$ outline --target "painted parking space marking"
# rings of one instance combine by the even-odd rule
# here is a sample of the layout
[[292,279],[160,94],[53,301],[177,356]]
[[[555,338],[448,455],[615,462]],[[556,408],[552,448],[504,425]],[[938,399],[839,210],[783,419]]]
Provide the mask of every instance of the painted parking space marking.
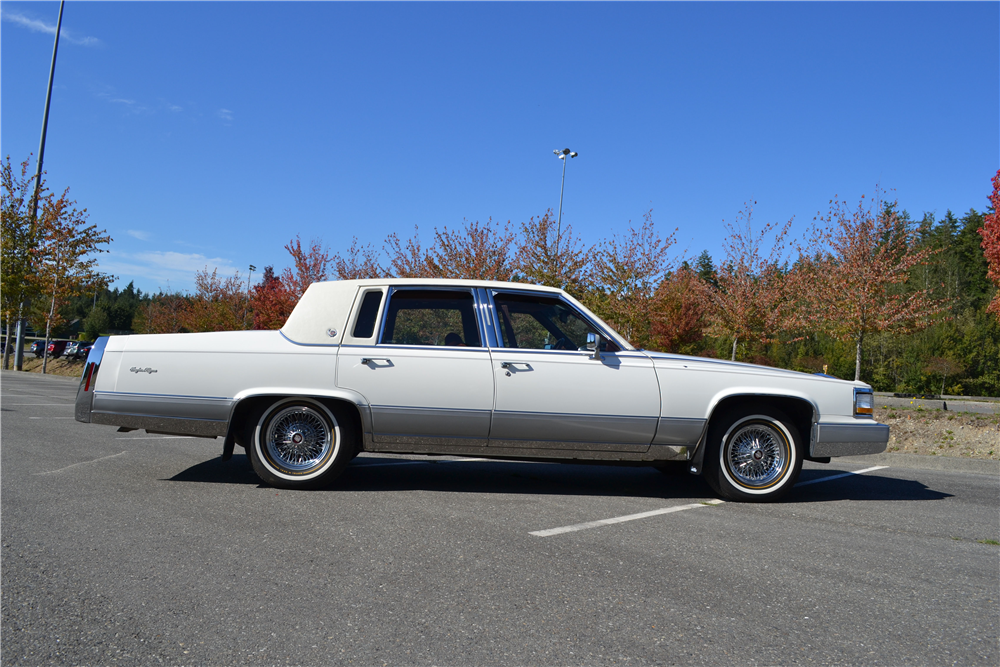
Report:
[[529,534],[540,537],[545,537],[609,525],[646,518],[659,515],[724,504],[724,501],[715,499],[703,502],[660,509],[629,515],[543,530],[530,532]]
[[[655,516],[689,510],[707,506],[717,506],[725,503],[721,500],[711,500],[703,502],[677,506],[617,517],[582,523],[544,530],[530,532],[529,534],[540,537],[546,537],[593,528],[647,518]],[[851,472],[842,473],[800,483],[795,487],[825,482],[854,475],[859,475],[874,471],[888,468],[888,466],[875,466],[868,468]]]
[[114,458],[119,457],[128,453],[124,451],[117,454],[111,455],[88,461],[76,463],[56,470],[34,473],[36,475],[47,475],[54,474],[80,466],[86,465]]
[[37,403],[15,404],[11,404],[9,403],[5,405],[13,407],[16,406],[57,406],[74,407],[74,403]]
[[888,466],[876,466],[856,471],[847,472],[812,480],[801,482],[795,485],[795,488],[812,484],[824,482],[854,475],[858,475],[882,469],[888,468]]
[[195,436],[138,436],[134,437],[118,437],[114,439],[121,440],[153,440],[176,439],[194,439]]

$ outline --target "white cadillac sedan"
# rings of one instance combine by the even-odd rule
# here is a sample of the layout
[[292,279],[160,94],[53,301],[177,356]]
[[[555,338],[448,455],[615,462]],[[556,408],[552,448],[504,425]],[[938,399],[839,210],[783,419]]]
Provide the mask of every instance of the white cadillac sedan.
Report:
[[695,474],[703,474],[716,493],[730,500],[757,501],[778,499],[793,487],[804,460],[828,462],[831,457],[884,452],[890,428],[873,420],[873,393],[867,384],[761,366],[638,350],[583,305],[559,289],[514,283],[458,280],[387,279],[319,282],[310,286],[281,330],[101,337],[91,350],[79,388],[75,411],[77,421],[120,426],[120,430],[224,438],[223,457],[230,458],[236,444],[246,449],[257,474],[268,484],[293,490],[329,485],[360,451],[656,466],[682,462]]

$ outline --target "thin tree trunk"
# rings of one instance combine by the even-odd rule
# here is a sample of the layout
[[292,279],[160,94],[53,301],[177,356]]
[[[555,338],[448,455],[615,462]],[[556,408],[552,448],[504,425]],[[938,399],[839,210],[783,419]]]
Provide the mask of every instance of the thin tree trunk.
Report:
[[738,337],[734,337],[734,341],[732,351],[732,356],[730,360],[735,361],[737,346],[738,341]]
[[860,334],[857,340],[856,353],[856,362],[855,381],[860,381],[860,374],[862,354],[862,346],[863,336]]
[[49,315],[46,324],[46,332],[43,353],[43,360],[42,375],[47,373],[48,349],[51,327],[51,322],[54,315],[54,311],[56,299],[56,294],[58,282],[58,277],[57,275],[54,285],[55,288],[53,292]]
[[4,350],[3,355],[3,365],[2,363],[3,370],[8,370],[9,366],[10,352],[16,343],[11,341],[11,328],[10,313],[8,315]]

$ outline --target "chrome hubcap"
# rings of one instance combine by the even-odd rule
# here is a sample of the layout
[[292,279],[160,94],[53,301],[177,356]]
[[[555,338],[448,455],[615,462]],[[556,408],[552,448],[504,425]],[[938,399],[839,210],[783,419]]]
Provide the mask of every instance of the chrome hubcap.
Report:
[[725,448],[724,459],[729,472],[739,484],[750,487],[761,487],[770,485],[780,477],[787,469],[789,453],[785,438],[774,427],[757,423],[742,427],[730,438]]
[[311,408],[302,406],[293,406],[278,412],[270,422],[267,430],[265,442],[269,456],[283,467],[294,472],[307,471],[322,463],[327,457],[333,445],[333,438],[328,424],[319,413]]

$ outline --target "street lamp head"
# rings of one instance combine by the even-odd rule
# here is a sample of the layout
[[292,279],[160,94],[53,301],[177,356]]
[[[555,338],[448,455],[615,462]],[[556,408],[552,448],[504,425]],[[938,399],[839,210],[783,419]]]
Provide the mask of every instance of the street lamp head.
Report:
[[566,148],[562,150],[562,154],[565,155],[567,155],[571,153],[570,149]]
[[572,152],[569,154],[571,158],[575,158],[578,154],[577,152]]
[[553,153],[558,156],[562,155],[561,154],[561,151],[557,149],[558,150],[553,150]]

